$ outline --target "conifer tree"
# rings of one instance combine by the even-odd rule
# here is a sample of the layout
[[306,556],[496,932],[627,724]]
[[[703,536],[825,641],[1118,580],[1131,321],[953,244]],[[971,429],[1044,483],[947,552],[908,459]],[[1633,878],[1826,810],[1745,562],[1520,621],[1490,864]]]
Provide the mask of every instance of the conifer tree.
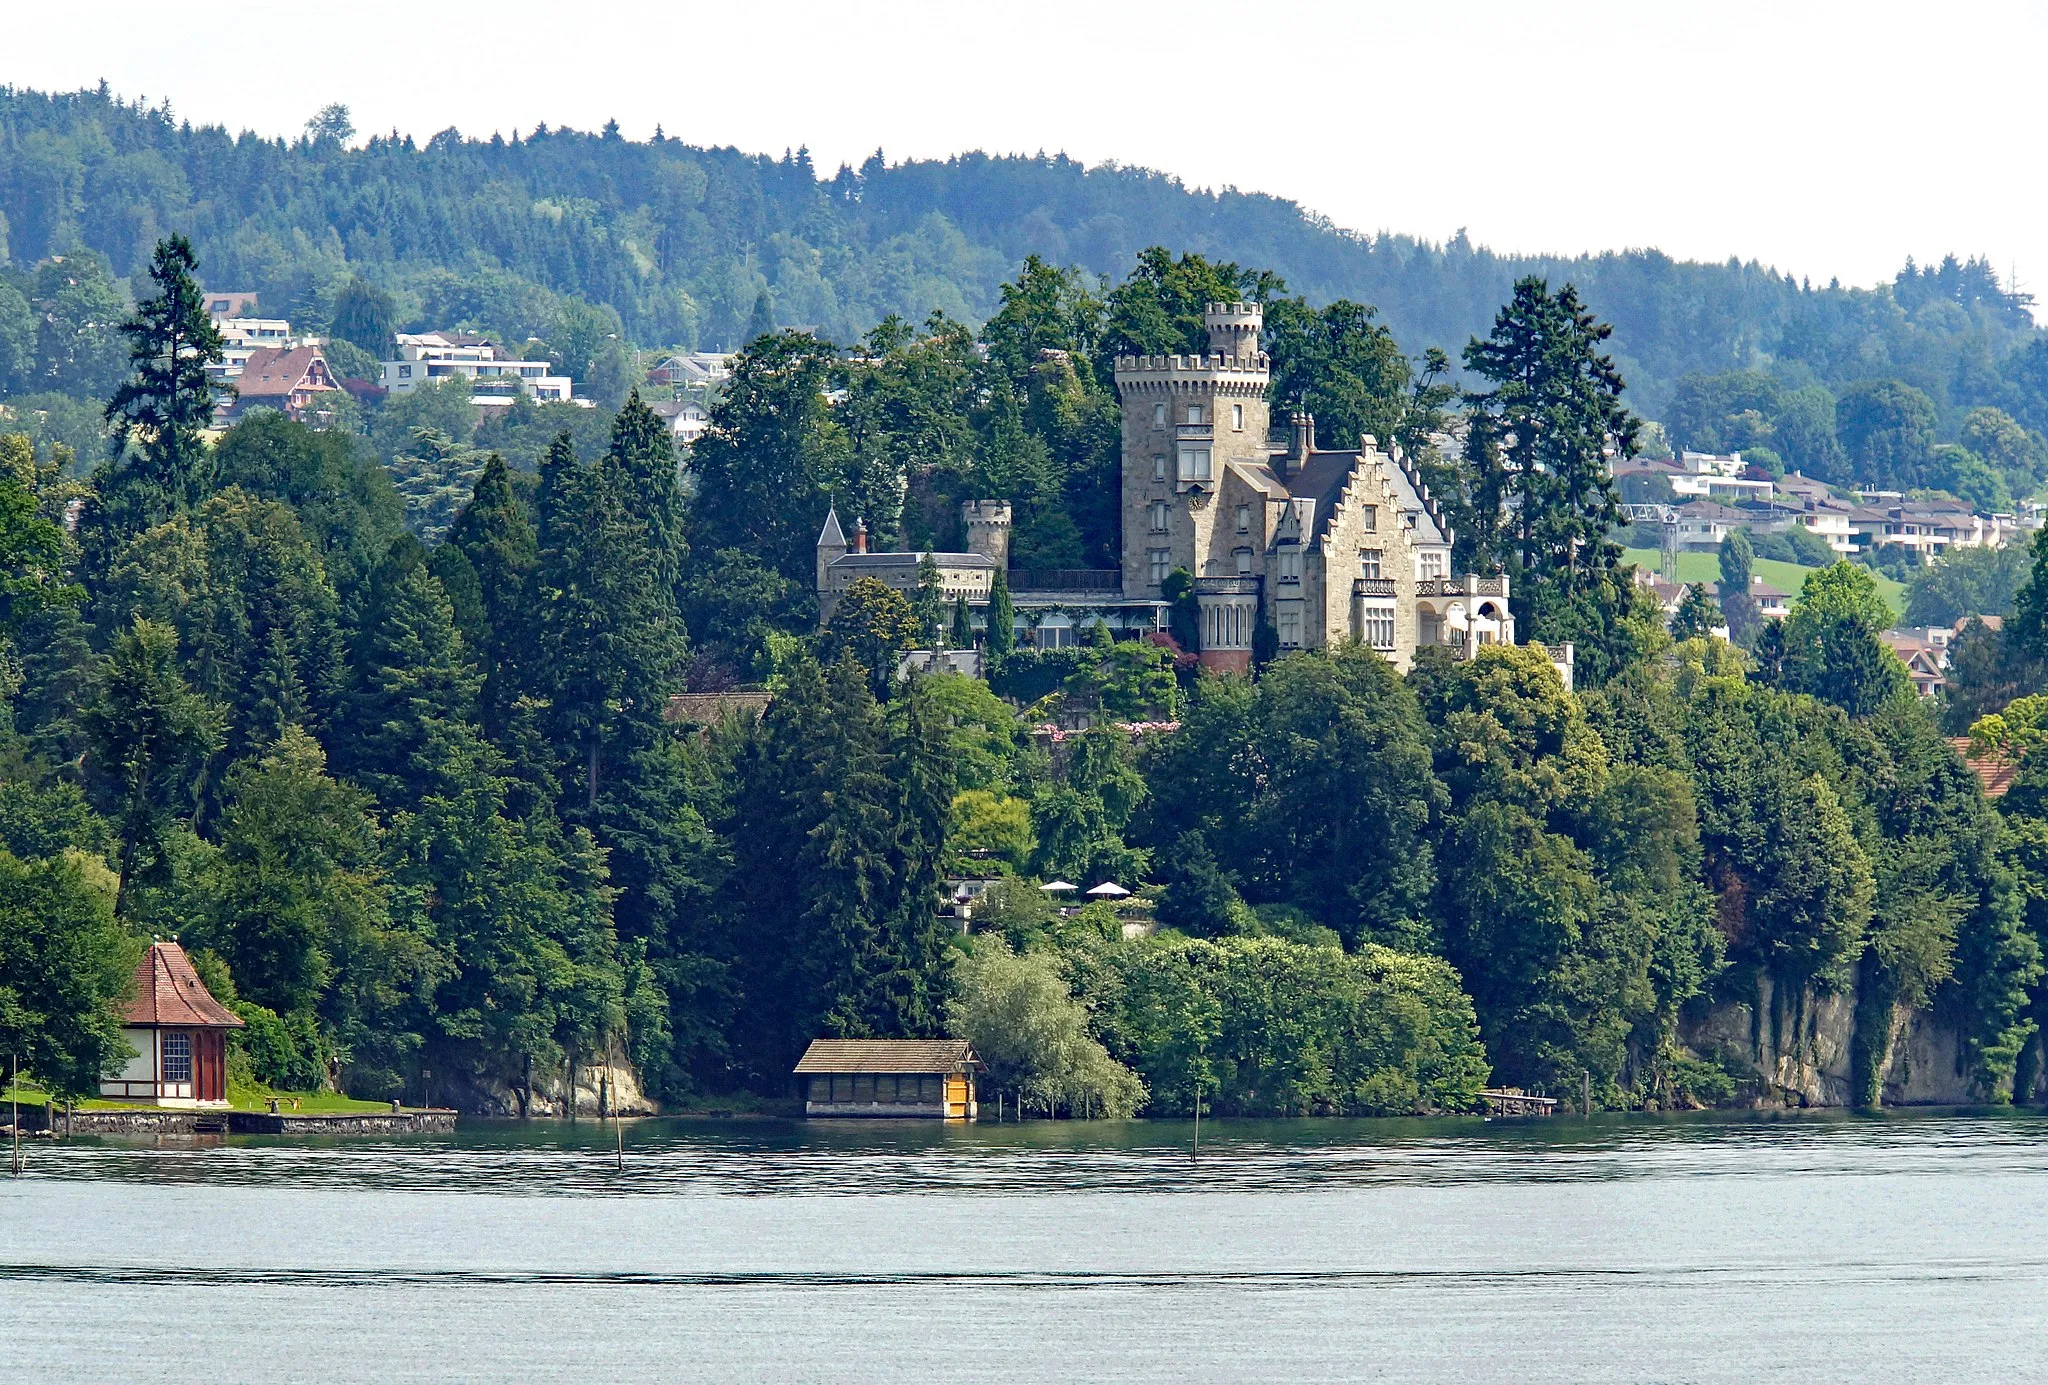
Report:
[[987,609],[986,646],[988,657],[992,660],[1004,657],[1015,650],[1014,609],[1010,595],[1006,572],[1000,567],[993,572],[990,596]]
[[522,653],[531,622],[525,599],[538,556],[536,537],[525,506],[513,492],[507,467],[499,455],[493,454],[480,474],[470,501],[449,531],[447,543],[465,556],[476,580],[482,608],[483,641],[475,647],[486,678],[482,704],[485,725],[500,734],[508,725],[512,705],[522,690]]
[[682,533],[681,494],[672,437],[664,423],[641,399],[635,387],[613,422],[609,455],[620,468],[626,482],[630,513],[644,525],[649,559],[655,566],[658,588],[674,596],[687,552]]
[[176,233],[156,246],[149,271],[156,295],[141,302],[121,330],[128,337],[132,376],[110,398],[103,411],[113,430],[117,452],[111,471],[101,473],[101,500],[110,515],[131,531],[158,521],[177,510],[197,504],[210,486],[209,456],[201,432],[212,423],[217,391],[206,369],[222,359],[223,341],[205,310],[203,296],[192,274],[197,264],[189,240]]
[[173,629],[138,618],[114,643],[99,676],[93,699],[80,718],[92,748],[89,766],[119,827],[117,914],[126,918],[136,883],[161,881],[167,874],[166,841],[172,815],[188,805],[200,764],[221,742],[219,709],[189,689],[178,666],[178,639]]
[[429,794],[449,791],[440,767],[447,754],[443,741],[450,734],[471,735],[481,677],[455,626],[452,603],[428,566],[419,543],[407,536],[398,540],[372,580],[372,595],[354,657],[353,684],[345,700],[336,743],[337,758],[346,774],[373,792],[387,809],[413,805]]
[[972,649],[974,642],[971,612],[964,592],[956,597],[952,613],[950,633],[951,646],[956,649]]
[[944,606],[942,578],[933,553],[928,550],[919,558],[917,590],[911,604],[914,617],[917,623],[917,641],[920,648],[937,649],[943,627]]
[[1635,455],[1640,423],[1621,402],[1624,383],[1612,359],[1599,349],[1613,330],[1584,308],[1572,284],[1552,294],[1542,278],[1522,278],[1485,340],[1474,340],[1464,351],[1465,367],[1490,386],[1465,395],[1473,419],[1467,457],[1482,443],[1487,467],[1479,468],[1482,492],[1497,484],[1484,473],[1496,469],[1515,579],[1512,598],[1519,628],[1544,641],[1571,640],[1581,645],[1580,674],[1596,685],[1639,653],[1646,613],[1631,584],[1619,575],[1620,548],[1610,535],[1621,517],[1611,467]]
[[582,812],[595,813],[605,780],[608,749],[619,760],[649,743],[658,732],[666,699],[679,683],[683,646],[672,601],[655,586],[655,573],[646,561],[646,528],[629,510],[630,486],[624,470],[609,457],[583,472],[560,478],[556,489],[565,497],[549,520],[537,575],[539,626],[536,641],[538,667],[553,705],[557,742],[566,757],[577,762]]

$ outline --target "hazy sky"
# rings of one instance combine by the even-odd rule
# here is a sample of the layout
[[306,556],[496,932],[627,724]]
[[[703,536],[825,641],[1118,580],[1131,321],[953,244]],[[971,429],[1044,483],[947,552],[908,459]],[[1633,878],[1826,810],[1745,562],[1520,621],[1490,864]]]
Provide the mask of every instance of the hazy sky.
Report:
[[2048,41],[2041,7],[2022,3],[1509,3],[1310,3],[1306,0],[833,4],[347,3],[296,7],[210,1],[179,29],[165,26],[162,7],[79,1],[8,9],[0,82],[51,90],[108,82],[121,93],[168,99],[183,118],[291,134],[325,101],[347,102],[361,130],[508,132],[541,123],[594,129],[613,116],[633,138],[653,131],[768,153],[807,144],[823,172],[882,148],[891,161],[971,150],[1046,152],[1162,168],[1195,185],[1230,185],[1287,196],[1347,227],[1444,238],[1460,227],[1498,249],[1565,252],[1654,245],[1682,258],[1755,258],[1799,274],[1867,284],[1890,276],[1907,255],[1984,254],[2048,296],[2048,183],[2041,179],[2037,83]]

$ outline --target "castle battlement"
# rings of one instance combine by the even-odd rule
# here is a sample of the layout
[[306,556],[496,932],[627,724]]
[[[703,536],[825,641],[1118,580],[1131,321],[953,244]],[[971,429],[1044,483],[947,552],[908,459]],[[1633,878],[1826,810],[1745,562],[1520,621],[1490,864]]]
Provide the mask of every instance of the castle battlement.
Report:
[[1201,355],[1119,356],[1115,363],[1115,383],[1121,392],[1165,391],[1177,389],[1213,389],[1225,393],[1238,394],[1264,391],[1270,380],[1270,358],[1265,352],[1250,355],[1225,355],[1218,353]]

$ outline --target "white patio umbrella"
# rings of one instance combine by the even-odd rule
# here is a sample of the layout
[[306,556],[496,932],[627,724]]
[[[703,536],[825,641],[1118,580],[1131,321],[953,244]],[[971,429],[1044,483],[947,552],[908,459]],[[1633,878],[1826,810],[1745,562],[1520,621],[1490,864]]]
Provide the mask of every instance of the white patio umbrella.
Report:
[[1129,896],[1130,891],[1113,882],[1104,882],[1086,891],[1087,896],[1105,899],[1115,899]]
[[1077,890],[1078,886],[1062,880],[1054,880],[1043,884],[1039,887],[1042,892],[1052,893],[1073,892]]

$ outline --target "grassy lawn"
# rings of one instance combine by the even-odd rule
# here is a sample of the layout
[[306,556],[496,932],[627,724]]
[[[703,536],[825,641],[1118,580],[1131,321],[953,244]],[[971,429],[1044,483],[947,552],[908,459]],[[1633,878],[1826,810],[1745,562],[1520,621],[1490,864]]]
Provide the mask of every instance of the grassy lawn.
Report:
[[[230,1107],[235,1110],[267,1113],[269,1097],[277,1096],[281,1113],[294,1113],[293,1100],[299,1102],[295,1112],[301,1114],[348,1114],[389,1111],[389,1103],[359,1100],[327,1092],[300,1093],[278,1092],[266,1087],[234,1085],[229,1090]],[[121,1100],[89,1098],[78,1103],[79,1110],[114,1110],[135,1108],[139,1103]],[[45,1092],[25,1078],[19,1089],[19,1104],[41,1106],[49,1099]],[[15,1094],[0,1080],[0,1123],[5,1123],[7,1109]]]
[[[1807,575],[1817,570],[1778,560],[1755,559],[1753,573],[1796,598]],[[1681,552],[1677,558],[1678,579],[1683,583],[1719,581],[1718,554],[1710,552]],[[1872,572],[1879,591],[1897,617],[1902,617],[1904,610],[1904,585],[1882,574]],[[1661,559],[1656,549],[1625,549],[1625,561],[1636,563],[1652,573],[1660,571]]]

